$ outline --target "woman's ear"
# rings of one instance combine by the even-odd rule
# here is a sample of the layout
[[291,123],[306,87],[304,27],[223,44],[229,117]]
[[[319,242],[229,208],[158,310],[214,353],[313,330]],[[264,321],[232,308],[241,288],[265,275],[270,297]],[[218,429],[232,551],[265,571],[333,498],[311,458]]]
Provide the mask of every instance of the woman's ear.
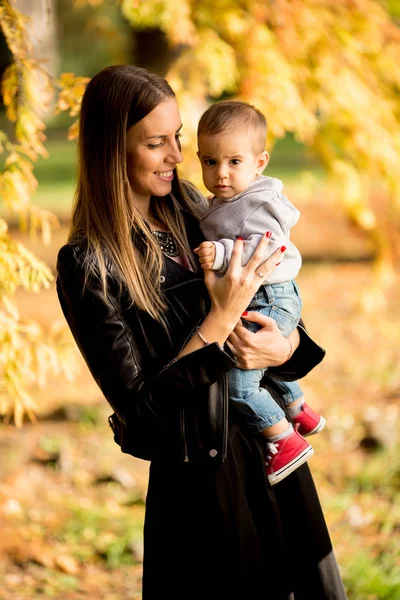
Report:
[[264,169],[267,167],[269,160],[269,155],[267,151],[264,151],[258,155],[256,164],[257,172],[259,175],[263,173]]

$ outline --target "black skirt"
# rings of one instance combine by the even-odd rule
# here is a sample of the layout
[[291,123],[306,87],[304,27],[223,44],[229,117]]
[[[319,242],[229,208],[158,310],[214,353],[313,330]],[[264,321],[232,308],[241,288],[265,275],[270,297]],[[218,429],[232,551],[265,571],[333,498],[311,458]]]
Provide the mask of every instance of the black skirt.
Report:
[[164,597],[179,600],[346,600],[346,595],[316,490],[307,464],[302,466],[277,485],[270,487],[266,475],[264,444],[262,440],[242,430],[236,422],[230,422],[228,454],[223,464],[173,464],[166,459],[151,463],[144,532],[143,600],[159,600]]

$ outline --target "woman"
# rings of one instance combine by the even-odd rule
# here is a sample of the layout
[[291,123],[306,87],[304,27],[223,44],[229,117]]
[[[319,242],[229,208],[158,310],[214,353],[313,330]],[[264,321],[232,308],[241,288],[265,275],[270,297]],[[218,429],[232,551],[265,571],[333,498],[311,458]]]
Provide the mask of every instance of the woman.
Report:
[[[179,181],[176,168],[182,159],[179,138],[182,123],[174,93],[166,81],[142,68],[127,65],[108,67],[91,79],[83,98],[80,122],[78,183],[69,241],[59,252],[57,288],[62,309],[76,341],[94,377],[114,411],[111,422],[122,451],[151,460],[144,531],[143,598],[149,600],[170,597],[177,599],[319,599],[341,600],[346,598],[308,466],[303,466],[272,491],[266,477],[264,441],[246,433],[228,407],[226,374],[233,365],[248,368],[270,367],[269,374],[286,380],[302,377],[322,359],[323,352],[300,327],[288,339],[283,338],[273,321],[256,313],[246,316],[264,327],[254,335],[237,323],[264,275],[270,273],[283,256],[279,249],[261,266],[259,257],[269,242],[266,235],[248,265],[241,267],[242,242],[237,240],[228,272],[222,279],[209,272],[204,275],[193,252],[202,240],[196,215],[202,199],[193,187]],[[264,383],[279,399],[279,384],[270,379]]]

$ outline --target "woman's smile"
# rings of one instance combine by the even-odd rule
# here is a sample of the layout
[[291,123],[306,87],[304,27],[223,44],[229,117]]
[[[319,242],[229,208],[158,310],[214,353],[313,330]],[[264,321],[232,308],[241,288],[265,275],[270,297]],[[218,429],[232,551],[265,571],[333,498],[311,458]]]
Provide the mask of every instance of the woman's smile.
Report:
[[155,172],[156,175],[163,179],[167,181],[172,181],[173,177],[173,170],[168,170],[170,171],[160,172]]

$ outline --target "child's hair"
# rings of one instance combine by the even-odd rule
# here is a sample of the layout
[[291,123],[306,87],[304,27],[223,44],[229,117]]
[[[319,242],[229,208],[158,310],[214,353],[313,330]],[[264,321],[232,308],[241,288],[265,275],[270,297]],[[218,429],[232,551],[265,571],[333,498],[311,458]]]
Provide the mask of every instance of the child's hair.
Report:
[[221,101],[213,104],[203,113],[198,124],[197,135],[215,135],[221,133],[233,132],[243,128],[254,133],[255,143],[254,151],[257,155],[265,150],[267,131],[267,122],[265,116],[254,106],[246,102],[240,101]]

